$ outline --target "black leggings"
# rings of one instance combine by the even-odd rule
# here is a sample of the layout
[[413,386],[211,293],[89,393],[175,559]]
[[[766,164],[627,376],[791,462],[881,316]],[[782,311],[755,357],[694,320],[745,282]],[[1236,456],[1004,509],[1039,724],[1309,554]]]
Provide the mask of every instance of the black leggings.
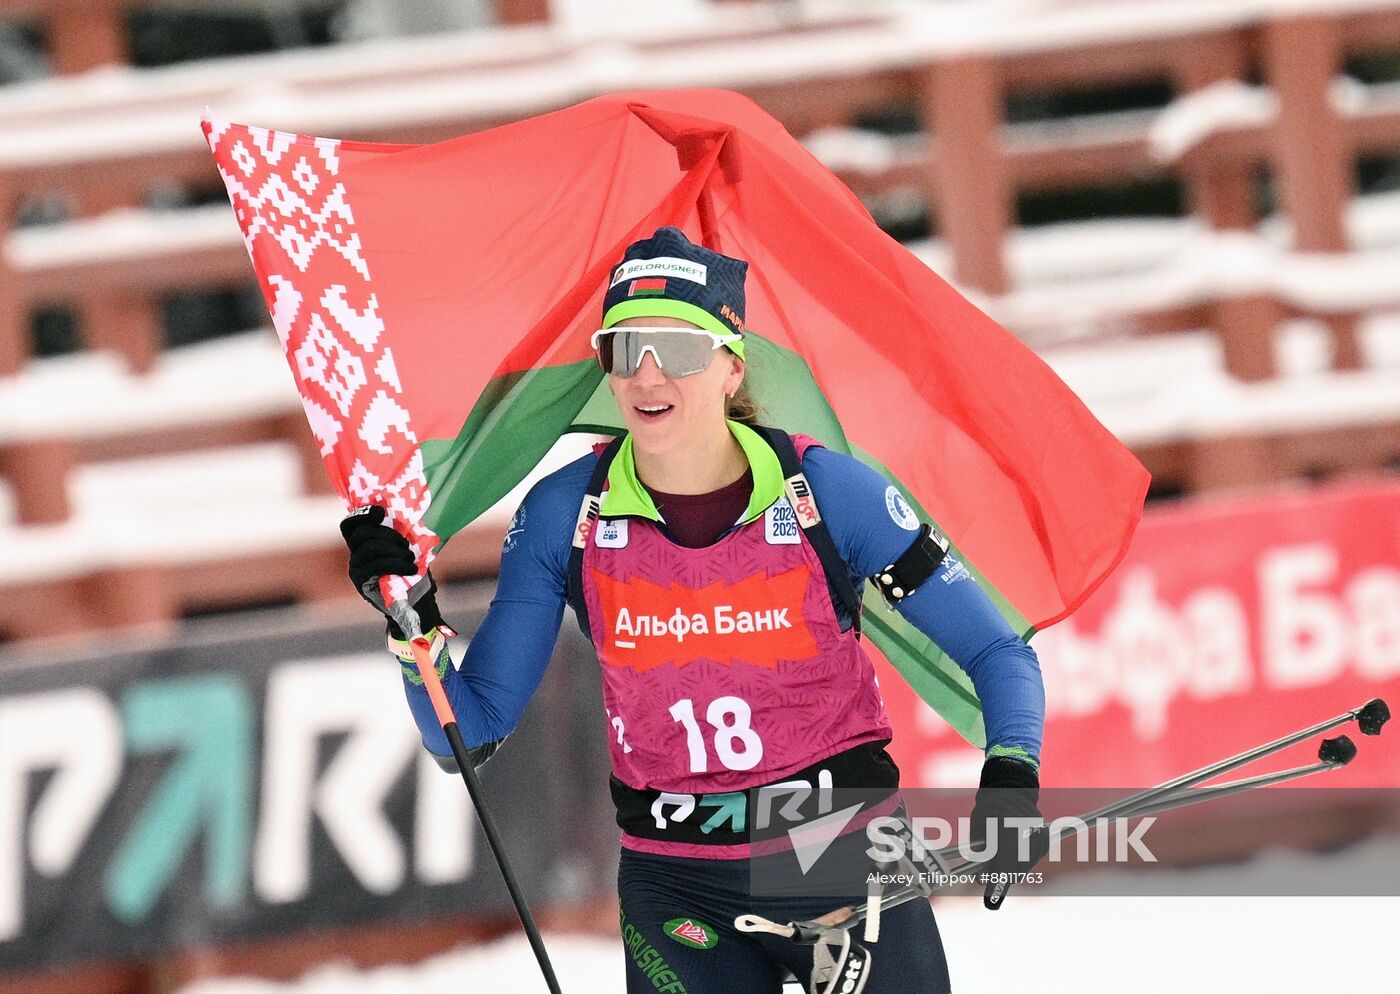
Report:
[[[807,920],[834,910],[832,905],[814,907],[811,898],[754,898],[750,895],[748,860],[712,860],[653,855],[622,849],[618,879],[628,994],[780,994],[785,975],[794,974],[806,991],[812,962],[812,949],[771,934],[737,932],[732,923],[740,914],[755,913],[774,921]],[[884,911],[878,942],[866,944],[873,955],[873,968],[864,994],[948,994],[950,983],[942,943],[929,902],[918,899]],[[862,928],[855,928],[853,937],[860,941]]]

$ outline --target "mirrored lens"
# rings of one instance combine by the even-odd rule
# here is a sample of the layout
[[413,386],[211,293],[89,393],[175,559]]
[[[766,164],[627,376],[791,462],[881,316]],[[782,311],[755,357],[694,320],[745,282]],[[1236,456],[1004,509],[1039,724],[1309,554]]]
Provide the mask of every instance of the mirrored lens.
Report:
[[713,358],[714,340],[710,335],[684,332],[648,331],[634,331],[623,329],[599,336],[598,349],[600,362],[605,372],[627,377],[635,375],[647,350],[652,352],[658,365],[667,376],[680,377],[696,374],[707,369]]

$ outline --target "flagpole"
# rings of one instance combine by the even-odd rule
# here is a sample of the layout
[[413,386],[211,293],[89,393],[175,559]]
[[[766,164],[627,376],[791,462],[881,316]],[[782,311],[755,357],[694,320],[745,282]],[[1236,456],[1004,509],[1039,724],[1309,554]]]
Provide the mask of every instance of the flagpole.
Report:
[[559,984],[537,925],[505,854],[504,846],[494,820],[485,804],[478,776],[431,655],[431,645],[422,633],[419,618],[410,604],[403,600],[390,602],[390,611],[402,630],[408,635],[416,666],[465,783],[472,803],[526,934],[550,994],[562,994]]

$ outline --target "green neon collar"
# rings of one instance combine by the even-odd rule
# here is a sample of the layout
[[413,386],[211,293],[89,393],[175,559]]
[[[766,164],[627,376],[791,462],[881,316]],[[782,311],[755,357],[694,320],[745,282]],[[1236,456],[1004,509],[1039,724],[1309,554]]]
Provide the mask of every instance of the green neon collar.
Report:
[[[759,516],[784,494],[785,485],[780,463],[776,454],[764,439],[750,428],[733,420],[726,420],[729,429],[742,448],[750,466],[754,482],[748,505],[738,524],[746,524]],[[599,511],[601,517],[641,517],[660,522],[664,521],[652,498],[637,476],[632,436],[625,437],[608,471],[608,486]]]

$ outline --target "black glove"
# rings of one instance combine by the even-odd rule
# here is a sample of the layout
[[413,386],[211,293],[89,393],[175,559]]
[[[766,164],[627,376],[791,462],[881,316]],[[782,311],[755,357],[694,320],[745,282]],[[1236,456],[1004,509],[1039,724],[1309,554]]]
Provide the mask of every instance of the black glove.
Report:
[[995,818],[996,852],[992,859],[982,864],[981,874],[989,877],[984,894],[984,906],[990,910],[999,909],[1010,885],[998,880],[996,875],[1026,873],[1048,852],[1048,832],[1043,828],[1034,830],[1031,835],[1027,859],[1019,859],[1018,840],[1026,831],[1024,827],[1004,824],[1007,818],[1043,819],[1037,807],[1039,784],[1037,770],[1029,763],[1011,757],[992,757],[984,763],[979,788],[971,818],[971,835],[974,840],[986,840],[988,833],[987,818]]
[[[358,593],[388,619],[389,635],[402,641],[408,637],[389,614],[378,589],[378,578],[385,575],[412,576],[419,571],[408,540],[393,527],[384,525],[385,511],[381,506],[369,505],[354,510],[340,522],[340,531],[350,551],[348,574]],[[444,623],[435,599],[436,585],[430,573],[409,591],[409,599],[418,614],[423,632],[428,632]]]

